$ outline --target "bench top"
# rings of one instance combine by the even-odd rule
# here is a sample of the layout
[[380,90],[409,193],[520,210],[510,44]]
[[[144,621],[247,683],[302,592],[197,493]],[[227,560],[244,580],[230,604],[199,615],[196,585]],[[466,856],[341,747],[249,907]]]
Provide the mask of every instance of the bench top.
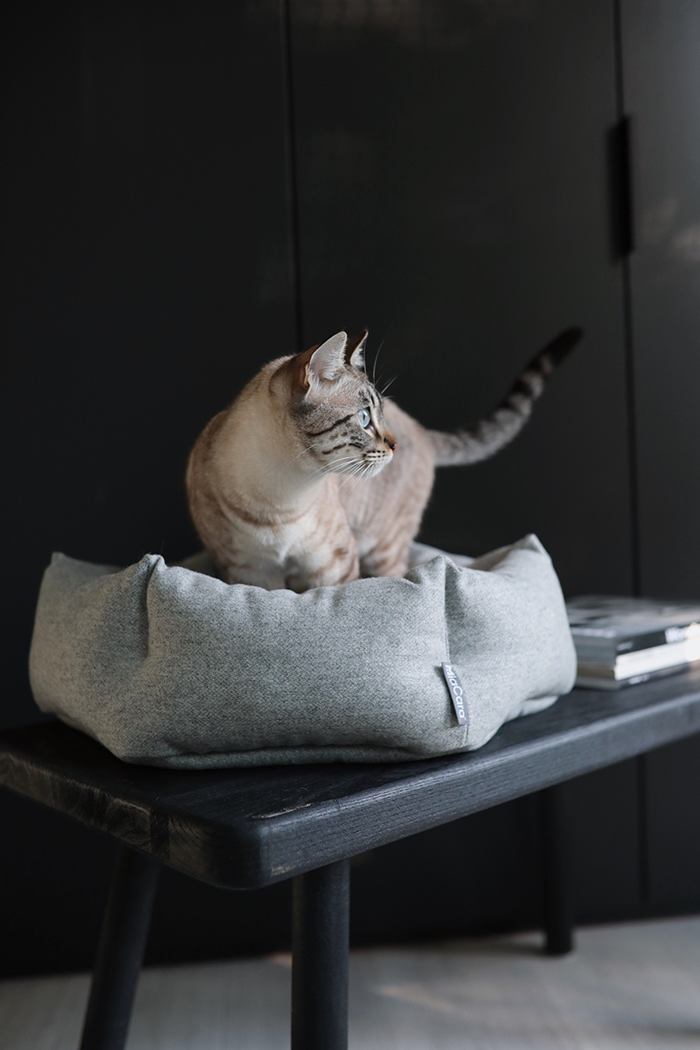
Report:
[[400,839],[700,732],[700,666],[685,672],[619,691],[576,690],[545,711],[508,722],[489,743],[477,751],[437,759],[377,765],[328,765],[204,771],[166,769],[125,764],[89,737],[55,720],[0,732],[0,784],[108,834],[185,873],[220,886],[243,889],[263,886]]

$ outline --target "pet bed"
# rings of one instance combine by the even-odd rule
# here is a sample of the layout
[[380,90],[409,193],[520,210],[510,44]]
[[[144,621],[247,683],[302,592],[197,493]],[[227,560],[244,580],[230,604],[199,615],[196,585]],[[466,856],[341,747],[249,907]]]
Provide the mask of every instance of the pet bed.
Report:
[[161,556],[148,555],[125,569],[93,565],[57,553],[43,574],[30,655],[30,681],[38,706],[95,738],[125,762],[192,768],[343,761],[372,762],[418,759],[476,748],[484,744],[507,719],[544,707],[573,687],[575,656],[560,585],[549,557],[535,535],[470,562],[415,547],[415,565],[404,577],[367,579],[299,594],[225,583],[206,572],[206,561],[168,567]]

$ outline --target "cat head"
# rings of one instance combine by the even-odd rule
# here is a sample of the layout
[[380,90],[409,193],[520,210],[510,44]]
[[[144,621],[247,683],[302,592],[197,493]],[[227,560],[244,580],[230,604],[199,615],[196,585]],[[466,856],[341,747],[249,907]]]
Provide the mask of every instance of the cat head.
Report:
[[365,372],[364,351],[368,332],[350,339],[343,330],[327,340],[292,359],[293,379],[292,415],[303,450],[303,459],[313,471],[330,472],[362,477],[373,476],[388,464],[398,446],[384,419],[381,396]]

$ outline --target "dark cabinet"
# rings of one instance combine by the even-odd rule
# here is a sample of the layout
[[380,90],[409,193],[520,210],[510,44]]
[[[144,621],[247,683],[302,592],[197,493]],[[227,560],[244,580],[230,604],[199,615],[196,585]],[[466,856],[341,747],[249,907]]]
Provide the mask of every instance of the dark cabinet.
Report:
[[[448,549],[476,554],[535,531],[552,554],[566,592],[605,591],[698,595],[700,563],[694,551],[700,516],[694,395],[699,377],[700,173],[695,145],[700,16],[692,0],[544,0],[536,4],[352,0],[248,0],[241,4],[129,3],[24,4],[11,14],[5,35],[8,259],[6,450],[9,494],[5,521],[13,615],[7,634],[11,687],[2,720],[7,725],[36,717],[26,682],[26,654],[40,574],[54,548],[88,559],[126,564],[152,549],[176,560],[196,544],[186,513],[182,481],[186,453],[200,428],[265,361],[346,329],[370,328],[369,365],[401,405],[432,428],[471,423],[494,407],[530,356],[566,325],[580,324],[586,337],[555,377],[522,436],[492,461],[440,473],[422,537]],[[355,935],[359,940],[531,926],[539,922],[539,811],[535,800],[524,800],[362,858],[355,863]],[[697,906],[700,845],[681,824],[682,807],[699,802],[693,741],[572,784],[581,919],[609,919]],[[88,965],[109,858],[108,848],[13,799],[0,798],[6,849],[0,876],[7,972]],[[240,898],[167,876],[156,915],[150,958],[205,956],[280,947],[288,938],[286,889]],[[622,258],[618,236],[625,192],[611,147],[622,114],[631,116],[634,253]],[[444,874],[457,862],[464,894],[455,911]],[[44,877],[46,851],[57,860],[50,879]],[[31,928],[22,902],[31,895]]]
[[[633,351],[640,577],[643,593],[661,597],[696,597],[700,592],[700,414],[697,403],[700,386],[700,154],[697,146],[700,127],[700,65],[697,60],[700,37],[700,8],[690,0],[622,0],[624,99],[633,129],[633,205],[636,247],[629,260],[631,340]],[[655,909],[698,908],[700,879],[700,834],[697,820],[687,819],[691,808],[700,804],[700,741],[692,740],[663,750],[646,758],[647,857],[650,906]]]
[[633,187],[636,249],[630,259],[632,341],[634,350],[634,409],[636,417],[641,585],[645,594],[696,597],[700,591],[700,426],[697,397],[700,384],[700,156],[697,145],[700,122],[700,64],[697,59],[700,36],[700,8],[690,0],[623,0],[623,62],[625,106],[632,119],[634,179]]
[[291,3],[302,298],[305,340],[308,346],[343,326],[371,328],[369,359],[381,348],[377,369],[399,403],[428,426],[446,429],[474,421],[495,407],[530,356],[565,326],[581,324],[586,337],[552,383],[526,431],[497,458],[474,467],[441,472],[425,524],[425,537],[449,549],[481,553],[533,530],[549,548],[568,593],[600,589],[627,591],[631,584],[628,431],[620,262],[611,257],[606,133],[616,122],[613,22],[609,0],[530,5],[301,3]]
[[[267,359],[288,352],[294,340],[295,312],[289,243],[285,82],[279,10],[258,2],[68,2],[56,5],[30,1],[4,10],[3,99],[5,300],[3,337],[5,487],[3,520],[9,616],[4,621],[7,672],[1,721],[8,726],[38,717],[27,682],[27,653],[40,577],[54,550],[109,564],[129,564],[151,549],[175,561],[196,547],[184,500],[184,469],[189,448],[205,423]],[[3,847],[0,881],[3,973],[89,967],[109,872],[111,845],[5,794],[0,799]],[[286,897],[273,893],[259,907],[235,896],[189,888],[168,872],[156,916],[152,946],[156,958],[213,954],[278,942],[286,935]]]

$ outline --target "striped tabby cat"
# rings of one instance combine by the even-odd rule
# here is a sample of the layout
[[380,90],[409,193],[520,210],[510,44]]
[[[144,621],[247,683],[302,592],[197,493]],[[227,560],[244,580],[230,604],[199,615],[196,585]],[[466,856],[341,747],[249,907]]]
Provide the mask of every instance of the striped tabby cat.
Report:
[[402,575],[407,569],[408,549],[416,534],[432,488],[435,466],[473,463],[495,454],[522,429],[551,372],[581,337],[578,328],[563,332],[529,364],[499,407],[470,429],[442,433],[425,429],[391,401],[384,400],[366,374],[363,357],[367,333],[350,340],[344,331],[303,353],[278,359],[264,366],[229,407],[211,420],[194,445],[187,468],[187,488],[190,511],[197,531],[228,582],[304,591],[313,587],[345,583],[363,576]]

